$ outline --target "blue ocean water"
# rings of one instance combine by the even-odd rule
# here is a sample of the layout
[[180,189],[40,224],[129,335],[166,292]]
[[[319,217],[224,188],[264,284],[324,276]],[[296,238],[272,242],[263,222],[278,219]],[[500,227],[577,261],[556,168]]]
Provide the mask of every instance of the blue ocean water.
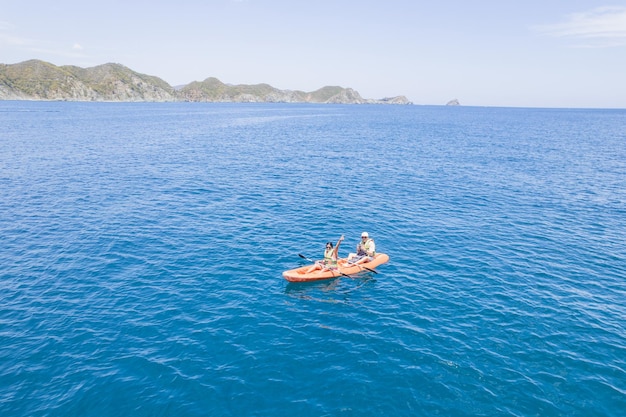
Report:
[[[626,111],[408,106],[260,104],[6,102],[0,103],[0,415],[5,416],[528,416],[626,416]],[[372,273],[307,284],[286,283],[280,273],[305,263],[298,255],[321,258],[325,242],[346,235],[339,255],[353,251],[361,232],[367,230],[391,261]]]

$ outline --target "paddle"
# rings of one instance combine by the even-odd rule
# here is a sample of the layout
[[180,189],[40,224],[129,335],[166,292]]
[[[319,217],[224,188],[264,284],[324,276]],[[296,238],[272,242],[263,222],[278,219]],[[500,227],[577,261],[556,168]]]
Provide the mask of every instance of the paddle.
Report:
[[298,253],[299,257],[300,257],[310,262],[315,263],[315,261],[304,256],[305,255],[299,254]]
[[378,274],[378,272],[373,269],[366,267],[360,264],[355,264],[357,263],[350,262],[346,260],[346,263],[357,266],[361,268],[363,268],[376,274]]
[[[313,259],[308,258],[301,254],[297,254],[300,255],[298,256],[310,262],[314,263],[317,261],[311,260]],[[347,277],[351,278],[351,276],[342,272],[337,269],[337,272],[342,275]]]

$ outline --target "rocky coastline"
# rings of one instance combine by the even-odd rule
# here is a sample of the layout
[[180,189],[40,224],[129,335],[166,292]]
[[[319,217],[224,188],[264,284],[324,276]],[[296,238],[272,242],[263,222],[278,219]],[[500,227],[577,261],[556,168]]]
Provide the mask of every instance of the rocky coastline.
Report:
[[75,66],[57,66],[47,62],[38,60],[31,60],[16,64],[0,64],[0,100],[96,101],[129,102],[217,102],[260,103],[317,103],[340,104],[383,104],[404,105],[413,104],[404,96],[400,96],[380,99],[363,99],[358,92],[350,88],[327,86],[312,92],[293,90],[280,90],[267,84],[245,85],[235,85],[225,84],[216,78],[212,77],[175,88],[160,78],[136,72],[120,64],[111,63],[89,68],[83,68]]

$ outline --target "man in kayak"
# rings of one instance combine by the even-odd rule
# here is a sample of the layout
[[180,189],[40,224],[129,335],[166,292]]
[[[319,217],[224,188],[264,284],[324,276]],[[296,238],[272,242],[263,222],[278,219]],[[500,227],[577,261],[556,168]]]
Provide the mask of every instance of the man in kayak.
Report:
[[370,238],[368,232],[363,232],[361,235],[361,241],[357,245],[356,249],[357,253],[350,253],[348,257],[348,263],[358,264],[365,263],[371,261],[374,257],[376,253],[375,250],[375,244],[374,240]]
[[344,238],[342,234],[334,248],[332,242],[327,242],[326,247],[324,253],[324,259],[320,261],[316,261],[314,265],[305,272],[308,273],[318,269],[327,270],[337,269],[338,251],[339,247]]

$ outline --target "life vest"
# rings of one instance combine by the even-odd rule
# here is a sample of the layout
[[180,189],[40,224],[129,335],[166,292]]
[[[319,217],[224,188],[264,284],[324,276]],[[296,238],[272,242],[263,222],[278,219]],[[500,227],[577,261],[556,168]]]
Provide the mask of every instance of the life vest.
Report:
[[[371,244],[374,243],[372,238],[368,238],[365,243],[361,243],[360,249],[357,254],[357,255],[362,256],[368,255],[369,256],[367,252],[371,251],[370,250]],[[375,256],[375,251],[374,251],[371,256]]]
[[324,253],[324,264],[327,265],[333,265],[333,266],[337,265],[337,259],[334,259],[333,256],[334,248],[329,248],[331,249],[326,249]]

